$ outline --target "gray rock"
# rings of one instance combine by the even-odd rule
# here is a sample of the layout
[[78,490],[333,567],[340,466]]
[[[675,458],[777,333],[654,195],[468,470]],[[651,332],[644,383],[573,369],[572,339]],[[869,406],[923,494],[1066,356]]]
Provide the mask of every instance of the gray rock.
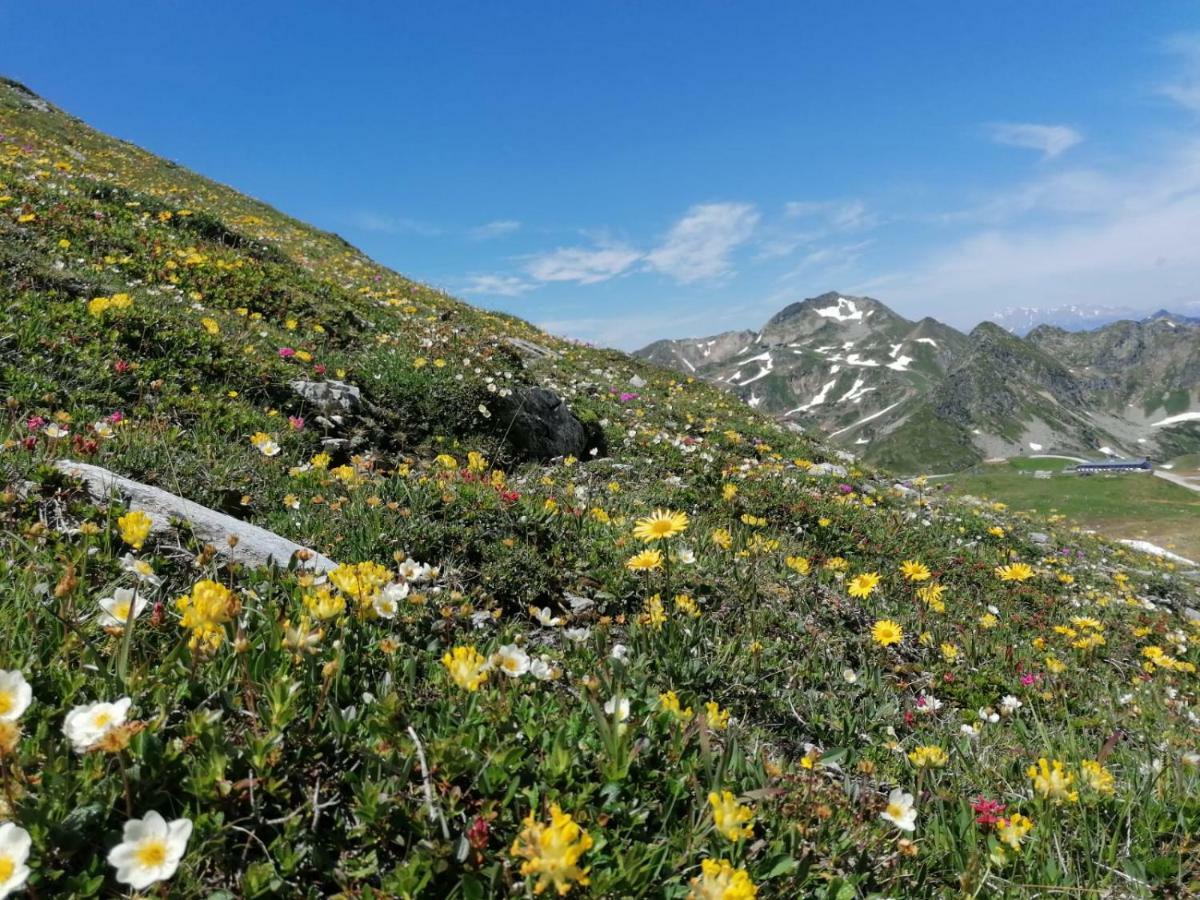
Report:
[[645,387],[647,382],[637,374],[635,374],[629,378],[628,383],[631,386],[638,389]]
[[343,382],[334,380],[317,382],[300,380],[290,382],[290,387],[303,400],[325,414],[348,413],[355,411],[363,404],[359,387]]
[[534,359],[557,358],[560,354],[555,351],[541,345],[525,339],[513,337],[505,337],[505,342],[515,349],[521,356],[527,359]]
[[812,476],[834,476],[845,477],[847,474],[847,469],[843,466],[830,463],[821,463],[811,466],[806,472]]
[[[141,510],[151,517],[153,533],[169,531],[171,519],[186,521],[196,536],[219,549],[221,557],[255,568],[271,564],[285,567],[300,550],[310,555],[304,566],[319,573],[326,572],[338,566],[333,560],[260,527],[234,518],[158,488],[125,478],[101,467],[69,460],[60,460],[54,464],[63,473],[82,480],[93,497],[100,501],[106,501],[114,494],[121,496],[131,510]],[[237,538],[235,546],[230,547],[228,540],[231,536]]]
[[1047,534],[1038,532],[1030,532],[1029,537],[1030,541],[1037,544],[1049,544],[1049,537]]
[[514,390],[511,395],[498,399],[498,422],[506,432],[509,446],[524,458],[546,460],[569,455],[585,460],[593,457],[592,450],[598,451],[595,455],[605,455],[607,451],[602,430],[597,423],[584,424],[570,409],[564,400],[553,392],[540,387],[522,387]]

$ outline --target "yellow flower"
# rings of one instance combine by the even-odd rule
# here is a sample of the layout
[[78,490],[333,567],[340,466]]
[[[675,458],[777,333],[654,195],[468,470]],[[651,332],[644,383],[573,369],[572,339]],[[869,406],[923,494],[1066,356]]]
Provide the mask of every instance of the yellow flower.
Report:
[[1027,770],[1027,776],[1032,780],[1034,791],[1043,798],[1057,803],[1077,801],[1078,793],[1070,789],[1075,777],[1066,771],[1063,763],[1057,759],[1049,760],[1043,757],[1039,759],[1037,765],[1031,765]]
[[319,620],[326,620],[334,618],[342,614],[345,609],[345,599],[342,595],[331,590],[329,586],[324,584],[318,586],[304,596],[304,606]]
[[725,730],[728,726],[730,715],[729,710],[722,710],[715,701],[708,701],[705,705],[706,712],[705,717],[709,727],[715,730]]
[[683,708],[674,690],[660,693],[658,697],[660,707],[671,714],[674,718],[681,722],[689,722],[694,715],[691,707]]
[[739,519],[745,524],[752,527],[762,527],[767,524],[767,520],[762,517],[755,516],[746,512]]
[[915,582],[928,580],[931,576],[930,570],[925,565],[918,561],[908,560],[901,563],[901,572],[906,581]]
[[730,549],[732,542],[732,535],[727,529],[719,528],[713,531],[711,535],[711,540],[714,545],[726,550]]
[[701,863],[701,875],[690,880],[691,890],[688,895],[688,900],[754,900],[757,896],[757,889],[745,869],[735,869],[729,861],[724,859],[720,860],[704,859]]
[[139,510],[134,510],[118,518],[117,524],[123,541],[136,550],[141,550],[152,526],[152,519],[145,513]]
[[1019,813],[1015,813],[1010,817],[1000,819],[996,826],[996,836],[1002,843],[1006,844],[1013,850],[1019,853],[1021,842],[1033,827],[1033,823],[1031,819]]
[[682,594],[674,596],[673,600],[676,610],[692,618],[700,618],[701,612],[696,603],[689,595]]
[[960,651],[954,644],[947,642],[943,642],[940,646],[940,651],[944,661],[953,663],[958,658]]
[[880,574],[872,572],[856,575],[850,580],[848,592],[851,596],[859,598],[865,598],[874,592],[880,580]]
[[943,749],[935,745],[916,746],[907,756],[910,762],[917,768],[941,768],[948,764],[949,758]]
[[667,539],[682,533],[687,529],[689,522],[686,513],[660,509],[656,509],[651,516],[637,520],[633,532],[634,536],[645,542]]
[[1081,764],[1083,780],[1092,790],[1098,793],[1110,795],[1115,792],[1115,777],[1099,762],[1095,760],[1084,760]]
[[477,451],[468,451],[468,462],[467,467],[470,472],[477,473],[485,471],[488,464],[485,456],[481,453]]
[[785,558],[785,563],[787,567],[801,575],[808,575],[811,570],[811,566],[810,562],[807,558],[800,556],[789,556]]
[[220,326],[217,320],[207,317],[201,319],[201,325],[208,334],[213,335],[219,334],[220,330]]
[[190,593],[177,597],[176,606],[182,615],[180,625],[193,631],[190,646],[194,649],[202,645],[215,650],[224,640],[224,624],[230,621],[240,610],[240,603],[229,589],[215,581],[205,579],[195,583]]
[[1066,670],[1066,665],[1055,657],[1051,655],[1046,656],[1044,661],[1048,671],[1053,674],[1059,674]]
[[993,613],[987,613],[979,618],[978,623],[983,629],[990,629],[996,627],[999,620]]
[[645,601],[643,613],[639,617],[639,624],[648,625],[656,630],[660,630],[662,625],[668,620],[659,594],[655,594]]
[[903,639],[903,631],[900,625],[892,620],[883,619],[877,621],[872,628],[872,639],[880,646],[885,647],[900,643]]
[[916,590],[916,594],[919,599],[930,607],[934,612],[941,613],[945,612],[945,604],[942,598],[945,591],[944,585],[936,584],[931,584],[920,587]]
[[534,894],[540,894],[552,885],[560,896],[568,894],[575,883],[585,887],[589,884],[588,869],[578,867],[579,858],[593,845],[592,837],[575,822],[570,814],[563,813],[558,804],[551,804],[549,824],[536,821],[531,813],[524,821],[524,827],[509,850],[511,855],[525,860],[519,868],[523,876],[537,876]]
[[1001,580],[1007,582],[1011,581],[1022,582],[1034,577],[1034,570],[1028,564],[1022,563],[1013,563],[1008,565],[996,567],[995,572],[996,576]]
[[738,488],[735,484],[727,483],[722,486],[722,496],[725,501],[732,501],[738,492]]
[[473,647],[463,646],[456,646],[452,652],[448,652],[443,656],[442,663],[446,668],[454,681],[459,687],[472,692],[477,690],[489,677],[489,669],[488,660]]
[[751,808],[738,802],[733,793],[727,790],[720,793],[709,792],[708,801],[711,807],[715,826],[721,834],[731,841],[753,836],[753,824],[754,813]]
[[662,566],[663,561],[663,557],[661,552],[655,549],[648,549],[640,552],[629,559],[626,563],[626,568],[635,571],[646,571],[658,569]]
[[392,578],[391,572],[385,567],[375,562],[366,561],[360,563],[340,565],[329,573],[329,579],[338,590],[357,601],[361,612],[371,609],[376,595]]
[[828,559],[824,564],[824,568],[830,571],[844,571],[848,569],[849,565],[848,561],[842,557],[836,556]]

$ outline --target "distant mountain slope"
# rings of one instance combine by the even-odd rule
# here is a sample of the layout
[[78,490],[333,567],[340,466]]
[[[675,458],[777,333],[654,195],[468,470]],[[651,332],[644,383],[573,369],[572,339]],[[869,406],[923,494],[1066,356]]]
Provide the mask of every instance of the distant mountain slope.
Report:
[[786,306],[758,331],[729,332],[707,338],[655,342],[635,355],[718,383],[754,407],[772,413],[799,428],[823,430],[832,441],[873,461],[904,471],[956,468],[990,457],[1057,450],[1084,454],[1173,452],[1193,446],[1192,412],[1200,409],[1200,322],[1162,311],[1140,322],[1118,321],[1091,332],[1073,332],[1042,324],[1023,339],[995,323],[981,323],[968,336],[929,317],[912,323],[873,298],[829,293]]

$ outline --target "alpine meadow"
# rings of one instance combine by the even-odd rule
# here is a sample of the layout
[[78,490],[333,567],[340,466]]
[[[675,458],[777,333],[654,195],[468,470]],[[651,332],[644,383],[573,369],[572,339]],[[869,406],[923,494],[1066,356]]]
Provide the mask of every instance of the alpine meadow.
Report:
[[[0,898],[171,897],[662,897],[697,900],[822,897],[1181,897],[1200,893],[1200,573],[1194,564],[1113,543],[1061,516],[1041,517],[904,470],[894,475],[744,402],[735,392],[642,358],[553,336],[511,315],[480,309],[381,266],[342,239],[89,126],[17,82],[0,78],[0,872]],[[913,410],[966,379],[942,381],[937,344],[968,339],[949,328],[901,321],[924,340],[915,368],[879,366],[880,384],[915,384]],[[1055,330],[1024,355],[1048,372],[1075,344]],[[994,356],[1024,342],[991,325],[980,334]],[[937,442],[939,432],[913,418],[911,440]]]

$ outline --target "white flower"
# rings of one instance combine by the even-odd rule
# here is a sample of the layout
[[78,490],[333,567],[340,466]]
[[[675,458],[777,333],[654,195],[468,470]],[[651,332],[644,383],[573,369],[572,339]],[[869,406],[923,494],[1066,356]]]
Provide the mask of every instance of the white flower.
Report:
[[132,700],[128,696],[113,702],[99,702],[75,707],[66,716],[63,727],[63,733],[71,742],[76,752],[83,753],[98,742],[113,729],[124,724]]
[[21,672],[17,670],[0,670],[0,721],[17,721],[32,702],[32,689]]
[[534,618],[542,625],[546,627],[553,627],[561,624],[561,619],[552,615],[551,610],[547,607],[541,608],[531,607],[530,610]]
[[47,426],[46,426],[43,432],[46,436],[52,439],[59,439],[69,436],[69,430],[53,423]]
[[613,646],[610,652],[610,657],[618,661],[627,661],[629,654],[629,650],[626,645],[618,643]]
[[31,839],[28,831],[10,822],[0,825],[0,900],[1,900],[22,887],[30,874],[30,869],[26,864],[31,846]]
[[960,727],[960,734],[965,737],[972,739],[977,738],[981,731],[980,726],[969,724],[962,724]]
[[843,670],[842,675],[844,681],[849,684],[857,683],[858,677],[856,673],[853,669],[847,668]]
[[104,420],[99,420],[92,425],[93,430],[98,437],[105,439],[112,437],[114,431],[110,423]]
[[112,596],[102,598],[98,601],[102,611],[99,619],[101,626],[123,628],[129,619],[132,605],[132,616],[135,620],[144,610],[149,603],[144,596],[135,596],[136,591],[128,588],[119,588],[114,591]]
[[918,697],[916,701],[917,711],[923,714],[932,715],[942,708],[943,703],[935,697],[922,692]]
[[913,795],[896,788],[889,793],[887,809],[880,816],[902,830],[909,831],[915,830],[916,811],[913,805]]
[[544,658],[539,658],[530,661],[529,671],[532,676],[541,681],[547,681],[553,679],[555,674],[552,664]]
[[108,862],[117,869],[116,876],[118,881],[140,891],[157,882],[164,881],[173,876],[186,849],[193,828],[191,820],[181,818],[168,823],[157,812],[151,811],[142,819],[131,819],[125,823],[122,842],[113,848],[108,855]]
[[685,546],[681,546],[676,549],[674,556],[676,561],[685,565],[690,565],[695,563],[696,559],[695,552],[689,547]]
[[1192,752],[1186,752],[1181,757],[1181,762],[1183,765],[1195,768],[1200,766],[1200,753]]
[[1000,713],[1005,716],[1010,716],[1016,712],[1023,704],[1019,699],[1012,695],[1005,695],[1000,702]]
[[624,722],[629,718],[630,712],[630,703],[628,699],[619,695],[611,698],[605,703],[603,708],[605,713],[611,716],[616,713],[618,722]]
[[163,579],[155,574],[152,564],[148,561],[137,557],[132,553],[127,553],[120,561],[124,571],[133,575],[141,582],[157,586],[161,585]]
[[518,678],[530,671],[530,657],[515,644],[502,645],[493,656],[491,661],[493,666],[506,675],[513,678]]
[[372,606],[377,615],[386,619],[394,618],[398,610],[399,603],[408,596],[410,590],[408,584],[403,582],[395,582],[389,584],[376,594],[372,602]]
[[582,643],[590,637],[591,629],[584,627],[579,628],[569,628],[564,630],[564,635],[570,640],[577,643]]
[[999,716],[991,707],[986,707],[978,709],[978,716],[980,720],[986,723],[994,724],[999,721]]
[[282,450],[274,440],[267,438],[254,444],[261,454],[267,457],[272,457],[279,454]]

